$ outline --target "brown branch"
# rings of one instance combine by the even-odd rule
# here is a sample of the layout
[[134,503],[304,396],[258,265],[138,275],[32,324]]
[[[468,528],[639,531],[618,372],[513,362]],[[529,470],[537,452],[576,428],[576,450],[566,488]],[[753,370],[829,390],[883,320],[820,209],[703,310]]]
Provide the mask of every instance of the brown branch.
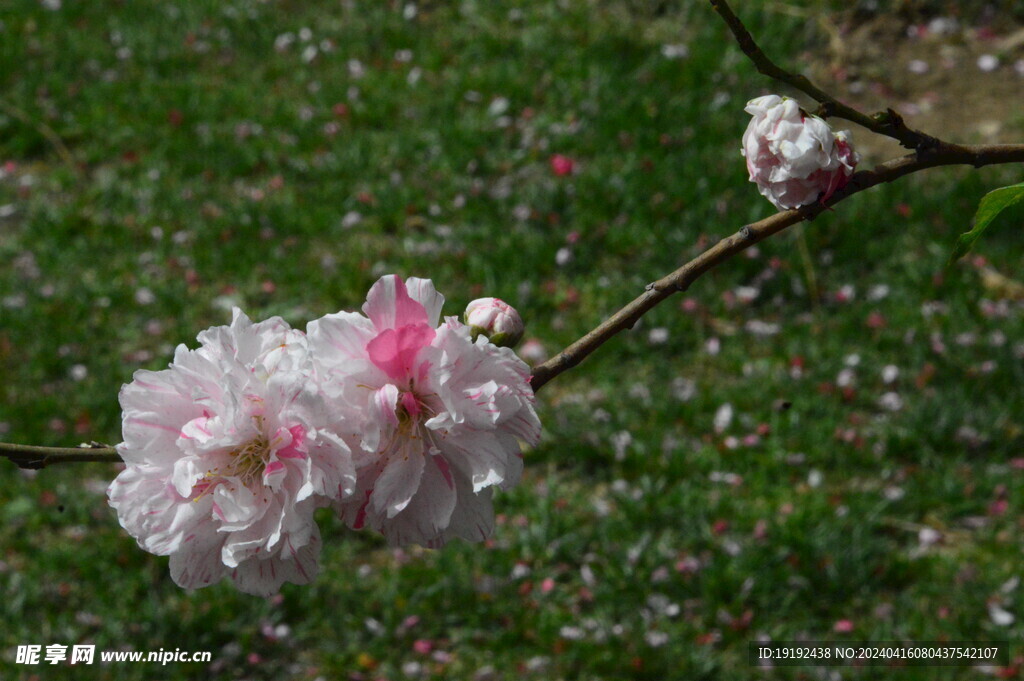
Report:
[[122,460],[114,448],[96,443],[75,448],[47,447],[0,442],[0,458],[7,458],[23,469],[41,469],[54,464],[63,463],[102,462],[121,462]]
[[792,73],[780,67],[764,54],[742,22],[733,11],[726,0],[710,0],[711,4],[723,19],[736,39],[741,49],[753,62],[758,72],[791,86],[813,98],[820,106],[816,114],[824,118],[832,116],[851,121],[872,131],[896,139],[907,149],[922,150],[934,148],[943,144],[938,139],[909,127],[898,113],[891,109],[869,116],[843,103],[819,88],[804,75]]
[[[749,247],[795,224],[815,219],[820,213],[846,198],[876,185],[890,182],[908,174],[933,167],[964,164],[980,167],[990,165],[1024,162],[1024,144],[963,146],[944,144],[924,154],[911,154],[888,161],[872,170],[856,172],[848,184],[832,196],[829,201],[779,213],[743,227],[736,233],[723,239],[672,273],[647,286],[644,293],[556,356],[533,368],[531,383],[535,392],[559,374],[577,365],[596,349],[621,331],[632,328],[645,313],[674,293],[687,290],[691,284],[705,273]],[[115,448],[94,443],[80,448],[53,448],[0,442],[0,458],[8,458],[21,468],[36,469],[59,463],[98,462],[121,462]]]
[[531,384],[535,392],[557,375],[576,365],[604,343],[621,331],[632,328],[645,313],[674,293],[684,291],[699,277],[749,247],[795,224],[813,219],[823,211],[848,197],[879,184],[891,182],[905,175],[932,167],[965,164],[977,167],[999,164],[1024,162],[1024,144],[963,146],[944,144],[925,153],[911,154],[888,161],[872,170],[856,172],[848,184],[825,202],[782,212],[743,227],[736,233],[723,239],[672,273],[647,286],[645,292],[556,356],[533,368]]

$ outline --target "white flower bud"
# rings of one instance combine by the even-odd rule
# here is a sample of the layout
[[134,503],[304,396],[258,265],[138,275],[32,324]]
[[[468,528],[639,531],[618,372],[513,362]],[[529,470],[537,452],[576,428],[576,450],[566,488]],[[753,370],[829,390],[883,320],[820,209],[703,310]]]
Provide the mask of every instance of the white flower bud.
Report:
[[470,302],[465,311],[465,320],[471,331],[474,341],[478,335],[483,334],[495,345],[509,347],[515,346],[522,338],[525,328],[522,318],[516,310],[503,301],[497,298],[481,298]]
[[851,146],[848,132],[833,133],[825,121],[802,110],[796,101],[776,95],[768,95],[749,101],[744,110],[754,116],[743,136],[743,150],[751,182],[757,183],[760,193],[781,209],[789,209],[811,204],[818,200],[823,202],[847,183],[860,159]]

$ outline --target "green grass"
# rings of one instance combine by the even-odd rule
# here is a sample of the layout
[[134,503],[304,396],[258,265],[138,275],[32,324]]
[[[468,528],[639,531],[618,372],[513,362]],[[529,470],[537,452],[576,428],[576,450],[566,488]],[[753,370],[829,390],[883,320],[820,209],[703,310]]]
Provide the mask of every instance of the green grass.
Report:
[[[764,635],[776,639],[1020,639],[1024,601],[1007,583],[1019,573],[1024,441],[1024,307],[987,289],[974,266],[942,267],[985,191],[1020,180],[1020,168],[937,170],[859,195],[804,227],[805,260],[797,232],[779,236],[703,278],[688,294],[671,299],[539,394],[545,433],[517,490],[498,496],[499,528],[487,547],[457,543],[439,551],[396,551],[323,515],[322,575],[309,587],[286,586],[279,599],[252,599],[223,584],[188,594],[169,581],[166,559],[143,553],[120,527],[102,492],[115,468],[94,463],[28,475],[0,465],[0,646],[5,678],[70,678],[70,666],[14,667],[17,644],[94,643],[98,650],[210,650],[214,664],[124,664],[76,669],[75,678],[402,679],[810,679],[808,667],[761,672],[746,665],[746,643]],[[431,277],[456,315],[470,299],[491,294],[515,303],[548,353],[558,351],[711,241],[772,210],[747,181],[738,150],[747,99],[772,89],[743,59],[710,9],[699,2],[544,1],[421,3],[411,20],[397,2],[71,2],[53,12],[30,0],[0,6],[0,162],[15,165],[1,181],[0,265],[0,438],[49,445],[119,440],[118,389],[138,368],[165,368],[174,346],[227,319],[234,303],[255,319],[277,314],[298,326],[332,311],[356,308],[381,273]],[[793,62],[814,37],[812,22],[735,3],[768,52]],[[975,251],[1005,275],[1024,271],[1019,208],[1002,217]],[[966,669],[892,671],[900,679],[988,678]],[[578,174],[559,179],[548,166],[554,152],[574,158]],[[994,602],[1018,617],[1009,628],[995,625],[987,608]],[[942,532],[943,541],[922,550],[918,532],[926,526]],[[691,49],[687,59],[667,59],[661,46],[683,43]],[[728,402],[735,417],[718,433],[714,414]],[[751,320],[779,325],[775,336],[751,334]],[[903,408],[890,412],[878,402],[888,391],[899,394]],[[752,303],[733,299],[740,285],[761,289]],[[51,129],[70,150],[70,166],[48,138]],[[854,372],[851,390],[835,385],[844,368]],[[886,365],[900,369],[891,386],[881,379]],[[555,262],[576,231],[568,264]],[[833,633],[834,622],[849,619],[853,633]],[[836,301],[844,285],[856,290],[852,302]],[[668,341],[651,343],[651,329],[666,329]]]

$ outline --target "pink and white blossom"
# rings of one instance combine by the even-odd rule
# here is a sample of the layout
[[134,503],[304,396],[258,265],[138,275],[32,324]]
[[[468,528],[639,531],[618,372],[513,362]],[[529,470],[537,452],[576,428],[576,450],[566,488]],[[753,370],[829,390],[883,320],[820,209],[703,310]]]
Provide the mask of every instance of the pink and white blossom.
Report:
[[481,334],[485,335],[494,345],[509,347],[514,347],[521,339],[525,330],[524,323],[517,310],[500,299],[496,298],[480,298],[470,302],[465,310],[464,317],[466,324],[470,326],[471,335],[474,339]]
[[498,348],[481,335],[473,342],[469,327],[450,316],[438,325],[444,299],[429,280],[388,275],[373,284],[363,308],[364,314],[340,312],[310,323],[308,333],[318,379],[339,409],[355,408],[365,419],[351,434],[360,439],[361,450],[353,450],[358,480],[356,494],[335,504],[343,520],[354,529],[368,527],[383,533],[392,545],[419,544],[435,548],[455,537],[482,542],[493,530],[492,488],[507,488],[517,483],[523,468],[519,440],[536,445],[540,432],[528,367],[510,348]]
[[284,582],[308,583],[317,575],[320,535],[313,518],[314,509],[353,494],[356,478],[349,447],[332,429],[345,419],[336,409],[329,411],[315,384],[305,335],[277,317],[254,324],[236,307],[230,326],[213,327],[199,334],[200,348],[192,350],[180,344],[168,370],[138,371],[120,393],[124,441],[116,447],[127,466],[108,487],[108,495],[123,527],[150,553],[170,556],[171,577],[183,588],[201,588],[229,576],[241,591],[264,596],[276,592]]
[[833,133],[825,121],[803,111],[795,100],[774,95],[767,95],[749,101],[744,110],[753,116],[743,136],[743,150],[751,182],[757,183],[760,193],[781,209],[790,209],[826,200],[850,180],[860,156],[852,149],[848,131]]

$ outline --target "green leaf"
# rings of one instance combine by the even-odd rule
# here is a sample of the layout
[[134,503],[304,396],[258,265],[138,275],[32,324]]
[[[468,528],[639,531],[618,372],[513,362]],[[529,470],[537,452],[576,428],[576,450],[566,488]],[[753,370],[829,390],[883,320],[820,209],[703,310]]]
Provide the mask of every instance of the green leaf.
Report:
[[980,202],[974,220],[974,225],[972,229],[959,236],[949,260],[950,265],[969,252],[975,243],[993,220],[1005,209],[1024,200],[1024,183],[1000,188],[992,191],[985,195]]

